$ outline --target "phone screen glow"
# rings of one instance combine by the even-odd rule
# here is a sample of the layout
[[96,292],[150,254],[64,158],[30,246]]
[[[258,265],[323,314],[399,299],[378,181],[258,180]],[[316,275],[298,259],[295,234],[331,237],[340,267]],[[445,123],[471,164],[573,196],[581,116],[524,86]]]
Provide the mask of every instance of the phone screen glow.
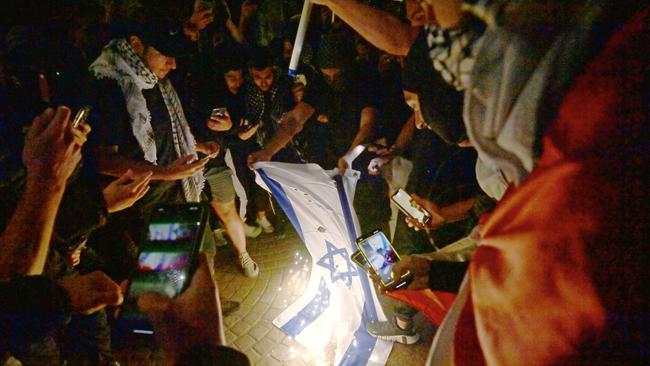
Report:
[[393,264],[394,264],[400,260],[394,251],[388,239],[383,232],[378,232],[373,235],[365,239],[359,243],[359,248],[364,254],[367,260],[370,265],[380,278],[382,283],[386,284],[391,283],[394,279],[394,275],[392,269]]

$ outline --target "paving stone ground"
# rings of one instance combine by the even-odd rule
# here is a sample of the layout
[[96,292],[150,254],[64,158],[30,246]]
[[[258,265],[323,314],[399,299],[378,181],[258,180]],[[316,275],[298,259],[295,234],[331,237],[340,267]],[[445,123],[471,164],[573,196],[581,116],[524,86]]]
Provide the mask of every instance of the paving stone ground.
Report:
[[[254,240],[249,240],[248,251],[260,266],[260,274],[258,278],[252,279],[246,278],[238,267],[235,251],[230,246],[217,248],[216,271],[222,299],[241,302],[241,308],[224,319],[228,344],[247,354],[254,365],[329,365],[333,363],[333,350],[329,349],[321,352],[312,352],[299,344],[272,324],[272,320],[304,292],[306,287],[311,265],[311,259],[304,245],[289,224],[286,223],[277,228],[276,233],[265,234]],[[416,328],[422,337],[418,343],[408,346],[396,343],[386,365],[423,365],[433,336],[434,327],[419,314],[416,318]]]

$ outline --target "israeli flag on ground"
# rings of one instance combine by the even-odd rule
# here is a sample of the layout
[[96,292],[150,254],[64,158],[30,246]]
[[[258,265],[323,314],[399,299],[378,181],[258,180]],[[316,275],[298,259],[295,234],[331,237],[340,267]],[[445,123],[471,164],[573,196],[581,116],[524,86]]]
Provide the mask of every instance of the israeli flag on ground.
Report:
[[365,329],[365,323],[374,320],[386,320],[373,286],[366,273],[357,267],[349,258],[357,249],[355,242],[358,232],[357,218],[352,205],[358,173],[349,169],[344,176],[337,175],[332,178],[319,165],[264,162],[255,164],[258,183],[272,193],[288,217],[305,244],[312,258],[312,269],[306,292],[274,320],[274,324],[307,348],[320,352],[332,343],[336,346],[335,365],[384,365],[392,349],[392,342],[382,341],[370,336]]

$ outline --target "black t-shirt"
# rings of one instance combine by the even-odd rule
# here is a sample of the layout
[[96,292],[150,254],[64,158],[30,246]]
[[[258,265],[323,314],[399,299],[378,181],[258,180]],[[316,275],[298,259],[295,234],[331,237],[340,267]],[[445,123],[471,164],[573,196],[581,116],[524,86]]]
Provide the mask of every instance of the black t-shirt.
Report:
[[[124,97],[117,83],[109,81],[98,81],[98,87],[101,94],[92,113],[98,115],[96,119],[97,126],[93,126],[94,133],[98,140],[98,144],[106,146],[117,146],[119,155],[132,160],[144,161],[144,153],[134,135]],[[148,110],[151,116],[151,124],[157,152],[157,164],[166,166],[179,158],[174,147],[171,120],[158,84],[151,89],[142,91],[146,101]]]
[[330,128],[334,136],[335,152],[340,155],[344,154],[349,148],[359,128],[361,113],[364,108],[371,107],[377,108],[379,104],[380,88],[378,75],[372,70],[365,68],[360,64],[355,63],[340,77],[343,77],[342,87],[336,89],[325,82],[324,77],[319,80],[314,80],[310,89],[306,91],[303,101],[316,109],[315,114],[328,116]]
[[284,113],[289,112],[296,104],[291,93],[292,82],[288,77],[275,72],[273,83],[269,91],[265,92],[260,91],[252,81],[247,81],[243,88],[245,95],[246,118],[250,123],[255,124],[259,123],[260,125],[257,131],[256,136],[258,142],[262,147],[274,136],[278,126],[278,122]]
[[[114,80],[100,80],[96,82],[94,107],[89,120],[93,128],[90,143],[101,146],[118,146],[117,154],[127,159],[137,161],[145,161],[143,151],[134,135],[126,105],[125,99],[120,88]],[[158,85],[149,90],[143,90],[143,94],[147,103],[147,108],[151,115],[151,124],[157,151],[157,165],[168,165],[179,158],[174,147],[171,120]],[[180,181],[158,181],[150,183],[151,189],[137,204],[144,213],[157,204],[174,203],[184,201]]]

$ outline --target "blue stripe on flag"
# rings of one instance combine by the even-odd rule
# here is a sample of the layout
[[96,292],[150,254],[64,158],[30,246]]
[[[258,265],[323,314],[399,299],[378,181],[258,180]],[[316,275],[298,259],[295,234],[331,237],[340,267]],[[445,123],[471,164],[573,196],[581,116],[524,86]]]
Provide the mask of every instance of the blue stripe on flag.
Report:
[[[368,279],[366,276],[360,276],[360,280],[364,294],[364,304],[361,321],[359,327],[355,332],[353,340],[342,359],[340,365],[366,365],[378,340],[367,333],[365,323],[378,320],[377,313],[374,303]],[[353,221],[349,203],[346,196],[341,176],[337,175],[335,178],[339,195],[351,242],[356,244],[356,232]]]
[[294,337],[300,333],[321,315],[322,315],[329,303],[330,297],[330,292],[325,281],[321,277],[319,288],[317,293],[312,300],[291,319],[280,328],[288,335]]
[[[298,218],[292,205],[281,185],[281,184],[271,178],[261,169],[256,170],[282,208],[303,241],[306,244]],[[323,299],[318,299],[318,294],[302,309],[281,328],[284,332],[290,336],[294,336],[300,333],[314,321],[318,317],[317,315],[312,317],[306,316],[316,309],[321,309],[322,305],[320,304]],[[327,293],[327,303],[329,303],[330,296],[330,292],[322,279],[319,288],[319,293]],[[325,310],[320,310],[319,316]]]
[[273,195],[280,205],[284,210],[287,216],[304,243],[305,241],[303,233],[299,222],[296,214],[289,200],[287,195],[282,188],[281,184],[272,179],[261,169],[256,169],[262,179],[270,190]]

